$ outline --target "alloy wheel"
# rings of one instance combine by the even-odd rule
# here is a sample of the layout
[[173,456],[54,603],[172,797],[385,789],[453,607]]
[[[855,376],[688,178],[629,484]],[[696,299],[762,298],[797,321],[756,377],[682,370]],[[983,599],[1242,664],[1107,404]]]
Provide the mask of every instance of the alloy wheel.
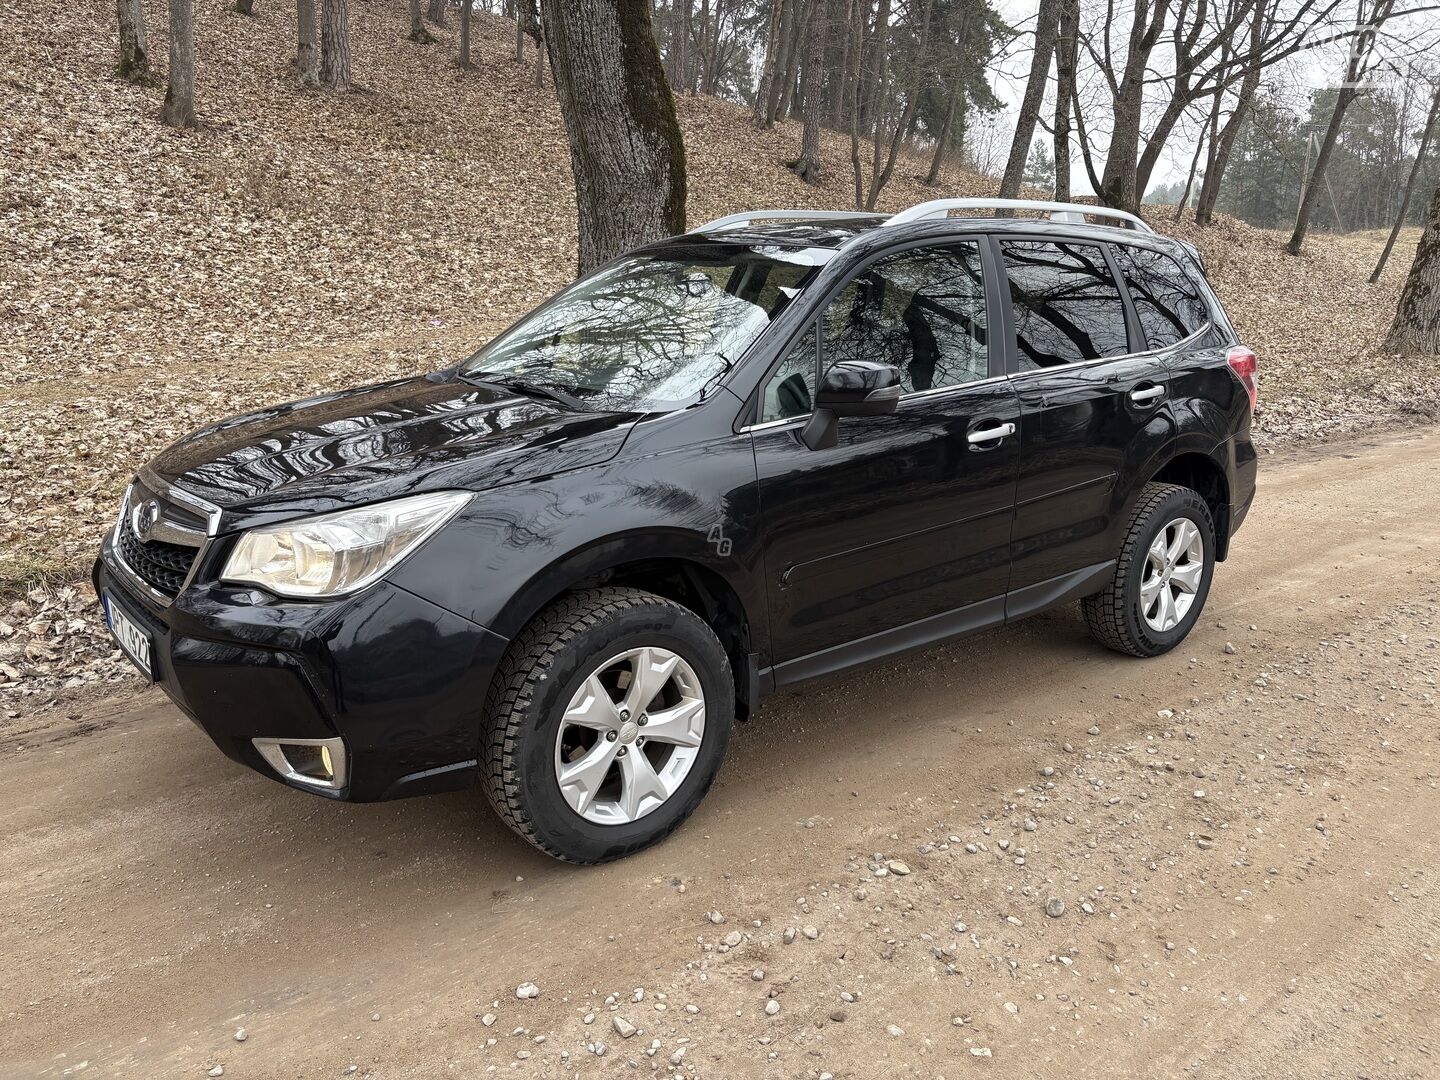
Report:
[[1191,610],[1202,583],[1205,570],[1204,539],[1197,525],[1186,516],[1171,521],[1160,530],[1148,549],[1138,599],[1139,614],[1152,631],[1168,632],[1181,623]]
[[681,786],[697,759],[705,731],[705,699],[699,678],[684,659],[668,649],[650,646],[629,650],[604,662],[585,679],[566,707],[556,738],[554,775],[568,806],[588,821],[607,826],[632,823],[657,809]]

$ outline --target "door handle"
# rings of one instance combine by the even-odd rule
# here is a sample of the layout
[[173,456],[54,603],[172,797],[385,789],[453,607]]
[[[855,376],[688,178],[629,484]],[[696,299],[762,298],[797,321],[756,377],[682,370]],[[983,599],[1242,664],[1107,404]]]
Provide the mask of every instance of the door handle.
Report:
[[1154,401],[1165,395],[1165,387],[1158,385],[1146,388],[1132,390],[1129,395],[1131,401],[1137,404],[1142,404]]
[[989,442],[997,441],[1014,434],[1017,426],[1013,423],[1005,423],[995,427],[971,432],[967,435],[967,441],[972,446]]

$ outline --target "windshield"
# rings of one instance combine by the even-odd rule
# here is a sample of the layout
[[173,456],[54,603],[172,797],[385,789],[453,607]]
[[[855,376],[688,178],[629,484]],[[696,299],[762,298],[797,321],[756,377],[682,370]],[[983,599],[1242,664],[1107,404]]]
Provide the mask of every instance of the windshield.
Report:
[[622,411],[671,408],[691,401],[718,382],[831,255],[829,250],[706,244],[670,247],[660,254],[627,257],[579,281],[514,326],[463,364],[460,375],[473,380],[495,380],[560,391],[587,408]]

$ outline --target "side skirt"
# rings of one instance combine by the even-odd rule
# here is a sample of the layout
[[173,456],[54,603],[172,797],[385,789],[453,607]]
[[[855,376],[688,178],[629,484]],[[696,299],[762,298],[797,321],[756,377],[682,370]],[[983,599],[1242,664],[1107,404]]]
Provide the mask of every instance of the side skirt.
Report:
[[1044,581],[1006,595],[998,596],[800,657],[758,672],[759,685],[776,689],[878,661],[939,642],[977,633],[1102,590],[1115,571],[1114,559]]

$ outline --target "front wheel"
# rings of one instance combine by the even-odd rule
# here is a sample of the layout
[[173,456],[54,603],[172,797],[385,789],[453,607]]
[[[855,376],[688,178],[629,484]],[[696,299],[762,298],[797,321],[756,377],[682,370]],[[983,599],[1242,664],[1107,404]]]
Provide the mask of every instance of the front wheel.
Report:
[[684,821],[705,795],[722,762],[734,713],[734,684],[727,654],[709,626],[689,609],[653,594],[630,588],[605,588],[576,593],[561,599],[532,621],[511,645],[488,697],[483,782],[489,799],[508,825],[543,852],[568,862],[599,863],[623,856],[663,839]]
[[1091,635],[1110,649],[1146,658],[1163,654],[1182,642],[1199,618],[1213,577],[1215,545],[1213,521],[1206,501],[1194,490],[1176,485],[1152,483],[1144,487],[1132,515],[1112,581],[1103,592],[1084,599],[1082,606]]

